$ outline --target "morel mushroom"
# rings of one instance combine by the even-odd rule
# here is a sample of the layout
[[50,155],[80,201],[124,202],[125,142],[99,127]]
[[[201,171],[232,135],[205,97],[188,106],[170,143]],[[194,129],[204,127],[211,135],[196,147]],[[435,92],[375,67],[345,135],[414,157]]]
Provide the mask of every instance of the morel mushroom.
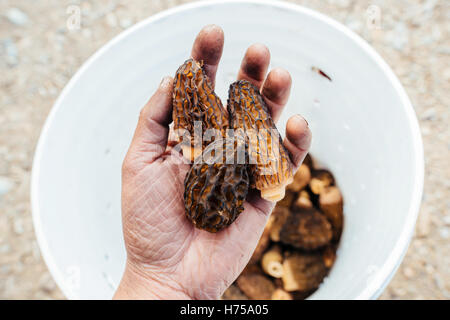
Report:
[[332,235],[332,228],[325,216],[315,209],[307,209],[292,213],[284,224],[280,232],[280,241],[286,244],[291,245],[297,248],[307,250],[312,250],[317,249],[326,245],[331,241]]
[[280,232],[290,213],[289,209],[285,207],[282,207],[277,205],[274,209],[269,219],[270,224],[269,228],[270,228],[269,236],[272,241],[276,242],[280,241]]
[[327,274],[328,270],[325,266],[321,254],[309,254],[297,252],[292,254],[284,260],[283,265],[284,270],[282,279],[284,290],[289,292],[296,291],[307,291],[315,289],[319,286],[323,279]]
[[196,227],[214,233],[226,227],[232,223],[244,209],[243,204],[248,193],[249,183],[248,167],[244,164],[232,163],[227,163],[227,159],[235,155],[237,146],[236,140],[219,140],[211,144],[204,150],[203,155],[210,155],[213,157],[205,160],[203,156],[197,158],[185,178],[185,189],[184,196],[186,216]]
[[249,298],[255,300],[270,300],[275,289],[275,284],[266,277],[260,274],[247,274],[247,273],[239,276],[236,282],[241,291]]
[[289,185],[288,186],[288,190],[295,191],[293,192],[298,192],[307,186],[310,181],[311,177],[311,173],[309,168],[306,164],[302,164],[294,176],[294,178],[293,182]]
[[343,199],[341,193],[337,187],[332,186],[326,188],[320,193],[319,198],[319,204],[320,208],[325,215],[331,223],[333,230],[333,236],[334,240],[338,240],[342,232],[343,224]]
[[262,198],[272,201],[277,201],[283,198],[285,193],[285,187],[293,181],[293,167],[288,152],[285,148],[264,100],[257,87],[245,80],[241,80],[232,84],[229,89],[228,110],[230,118],[230,127],[239,133],[245,135],[247,139],[250,165],[253,171],[252,175],[256,189],[260,190]]
[[[174,137],[180,143],[185,157],[191,161],[195,159],[209,143],[219,138],[225,137],[225,130],[228,125],[228,120],[226,112],[219,97],[214,93],[211,83],[203,69],[203,63],[195,61],[194,59],[188,59],[184,64],[180,66],[176,73],[174,81],[173,98],[173,105]],[[205,135],[211,136],[206,138]]]
[[313,159],[309,153],[308,153],[305,158],[303,162],[303,164],[307,165],[310,170],[313,168],[314,168],[314,163]]
[[327,187],[333,185],[334,185],[334,178],[332,174],[327,170],[321,169],[317,169],[319,170],[314,170],[312,173],[312,177],[309,183],[309,186],[313,194],[318,195]]
[[248,300],[247,296],[244,294],[242,292],[235,284],[232,284],[224,293],[222,297],[223,300]]
[[286,208],[290,208],[292,204],[295,199],[296,193],[288,189],[287,189],[283,198],[277,202],[277,206],[286,207]]

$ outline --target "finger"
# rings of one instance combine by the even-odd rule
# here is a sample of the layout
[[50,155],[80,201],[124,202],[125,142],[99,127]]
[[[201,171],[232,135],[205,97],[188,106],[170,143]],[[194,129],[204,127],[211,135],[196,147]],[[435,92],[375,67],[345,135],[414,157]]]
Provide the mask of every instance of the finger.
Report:
[[312,135],[307,122],[302,116],[298,115],[293,115],[288,121],[286,127],[286,137],[284,140],[284,145],[288,150],[291,156],[291,160],[296,168],[300,166],[307,154],[311,145]]
[[161,82],[160,86],[141,111],[138,122],[130,147],[130,152],[136,152],[145,154],[145,162],[152,162],[164,152],[166,148],[169,130],[169,125],[172,119],[172,98],[173,78],[169,77],[165,77]]
[[244,57],[239,70],[238,75],[238,80],[247,80],[251,82],[260,89],[265,78],[270,61],[270,52],[268,48],[262,44],[252,44],[247,50]]
[[287,102],[290,94],[292,79],[288,71],[280,68],[277,68],[270,71],[263,85],[262,94],[271,114],[274,121],[277,122],[283,109]]
[[214,89],[215,79],[218,66],[222,54],[224,43],[224,35],[223,31],[219,26],[215,25],[208,25],[203,28],[199,33],[196,38],[194,42],[191,54],[192,58],[198,61],[202,60],[204,64],[203,66],[206,73],[211,82]]

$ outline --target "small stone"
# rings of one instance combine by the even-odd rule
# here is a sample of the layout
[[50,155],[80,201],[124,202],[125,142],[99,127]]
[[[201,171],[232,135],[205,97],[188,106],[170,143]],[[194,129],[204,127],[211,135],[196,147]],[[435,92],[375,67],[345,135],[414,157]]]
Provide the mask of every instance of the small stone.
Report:
[[11,266],[9,265],[4,265],[0,266],[0,274],[8,274],[10,272],[11,268]]
[[33,256],[28,254],[27,254],[23,256],[22,255],[21,259],[24,265],[30,265],[35,262],[35,260]]
[[129,19],[121,19],[120,22],[120,27],[124,29],[125,29],[131,26],[132,25],[132,21]]
[[436,285],[440,290],[445,291],[445,288],[444,284],[445,282],[440,278],[438,274],[435,274],[433,278],[434,278],[434,281]]
[[349,7],[350,3],[350,0],[337,0],[336,3],[337,6],[341,8],[345,8]]
[[47,54],[43,53],[45,54],[41,54],[38,58],[39,63],[43,64],[45,65],[50,63],[50,58]]
[[432,132],[430,128],[428,126],[422,125],[420,128],[422,132],[422,135],[427,136],[431,134]]
[[82,35],[86,38],[91,38],[92,34],[92,31],[88,28],[83,28],[82,33]]
[[409,32],[405,24],[403,23],[399,23],[395,28],[395,29],[388,33],[387,38],[387,39],[392,47],[399,51],[402,51],[409,42]]
[[346,23],[348,28],[349,27],[352,30],[356,32],[360,32],[363,26],[361,22],[355,19],[353,20],[351,20]]
[[441,227],[439,232],[441,237],[441,238],[445,239],[449,239],[450,237],[450,232],[449,228],[445,227]]
[[10,252],[11,248],[9,244],[7,243],[0,245],[0,254],[5,254]]
[[424,12],[425,13],[432,14],[436,5],[438,2],[438,0],[429,0],[425,2],[423,6]]
[[441,39],[442,33],[439,27],[440,26],[434,26],[432,27],[432,31],[431,35],[433,39],[433,40],[438,41]]
[[39,286],[44,292],[49,293],[55,290],[56,286],[54,281],[51,276],[47,273],[46,273],[40,278],[39,285]]
[[92,5],[88,2],[84,1],[80,3],[81,7],[81,11],[84,16],[89,16],[92,10]]
[[406,267],[405,267],[403,271],[404,276],[407,278],[413,278],[415,274],[414,270],[412,268]]
[[108,26],[113,27],[117,27],[118,23],[117,22],[117,18],[115,14],[113,13],[108,13],[106,16],[106,22]]
[[2,41],[2,45],[4,49],[4,51],[6,55],[6,60],[7,64],[11,67],[16,66],[19,62],[18,55],[18,51],[16,46],[14,42],[10,39],[6,39]]
[[47,95],[47,89],[43,87],[41,87],[39,88],[38,89],[39,96],[40,94],[42,97],[46,97]]
[[420,237],[425,237],[430,234],[431,226],[431,221],[429,212],[427,210],[423,210],[419,216],[417,223],[417,235]]
[[426,263],[425,266],[425,271],[428,272],[426,273],[431,275],[434,274],[435,270],[435,268],[433,267],[434,266],[428,263]]
[[40,259],[41,258],[39,246],[36,241],[35,239],[31,244],[31,254],[34,260],[36,261]]
[[11,8],[6,12],[6,16],[9,21],[14,24],[18,26],[22,26],[28,23],[29,20],[27,15],[24,12],[17,8]]
[[450,226],[450,215],[445,215],[442,219],[442,220],[445,224]]
[[52,96],[56,96],[58,94],[58,90],[54,87],[50,87],[48,90],[48,93]]
[[406,294],[406,290],[403,288],[393,288],[393,293],[397,296],[401,297],[405,295]]
[[443,76],[446,81],[450,81],[450,68],[445,68],[443,72]]
[[23,234],[25,230],[24,231],[23,221],[21,219],[17,218],[16,218],[13,224],[14,232],[19,235]]
[[421,120],[427,121],[431,121],[436,119],[436,112],[435,108],[432,107],[425,110],[420,117]]
[[0,197],[4,195],[10,191],[14,184],[12,180],[7,177],[0,176]]

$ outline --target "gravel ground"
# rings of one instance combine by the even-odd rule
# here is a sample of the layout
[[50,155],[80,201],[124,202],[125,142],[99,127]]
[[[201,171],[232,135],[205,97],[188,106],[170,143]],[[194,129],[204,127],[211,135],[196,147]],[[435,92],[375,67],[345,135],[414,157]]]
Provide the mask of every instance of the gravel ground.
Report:
[[[111,38],[135,23],[157,12],[189,1],[121,1],[1,0],[0,5],[0,272],[0,299],[47,299],[64,298],[53,281],[41,257],[32,226],[29,198],[30,173],[34,149],[43,123],[58,94],[84,61]],[[328,0],[324,1],[293,1],[326,14],[345,24],[359,34],[375,47],[397,74],[411,99],[420,122],[424,143],[426,168],[424,197],[414,238],[402,265],[392,281],[383,294],[381,299],[450,299],[450,171],[448,166],[450,158],[449,108],[450,104],[450,2],[443,0],[411,1],[384,1]],[[69,31],[67,23],[72,4],[81,9],[81,29]]]

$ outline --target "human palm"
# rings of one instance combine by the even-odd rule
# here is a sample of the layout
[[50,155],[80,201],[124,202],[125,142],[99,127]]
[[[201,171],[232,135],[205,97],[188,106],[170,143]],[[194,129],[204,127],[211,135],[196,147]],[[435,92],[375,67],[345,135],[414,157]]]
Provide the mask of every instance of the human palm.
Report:
[[[180,153],[171,147],[172,143],[168,141],[171,110],[172,78],[165,78],[154,95],[142,110],[136,131],[123,165],[122,176],[122,208],[124,237],[127,251],[127,270],[116,294],[118,298],[131,297],[133,282],[142,281],[149,291],[141,290],[142,295],[132,295],[136,298],[179,298],[212,299],[218,298],[237,277],[248,262],[262,233],[265,224],[274,204],[261,198],[257,192],[251,191],[244,205],[244,210],[234,223],[220,232],[210,233],[196,228],[185,216],[183,193],[184,189],[184,179],[189,168]],[[274,119],[277,119],[288,98],[291,81],[289,74],[281,69],[274,69],[266,76],[270,55],[266,47],[259,45],[253,45],[247,51],[238,74],[238,79],[248,79],[260,88]],[[218,26],[208,26],[203,29],[196,38],[192,52],[193,59],[203,60],[206,73],[213,83],[223,47],[223,32]],[[295,116],[288,121],[286,133],[285,145],[290,152],[294,165],[298,166],[306,155],[311,139],[311,135],[306,122],[299,116]],[[136,276],[126,275],[133,272]]]

